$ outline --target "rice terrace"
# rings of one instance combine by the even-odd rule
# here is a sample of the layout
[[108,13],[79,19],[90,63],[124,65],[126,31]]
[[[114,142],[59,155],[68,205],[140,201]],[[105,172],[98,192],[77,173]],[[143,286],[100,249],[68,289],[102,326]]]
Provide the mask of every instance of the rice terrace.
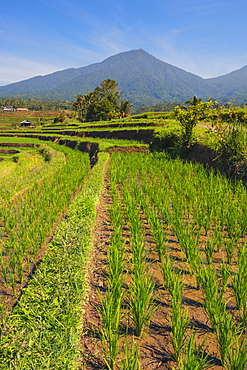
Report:
[[[244,108],[219,107],[213,102],[203,102],[195,97],[185,107],[181,106],[169,112],[152,112],[91,120],[78,119],[73,112],[38,112],[0,113],[0,301],[1,323],[0,368],[24,370],[44,369],[95,369],[128,370],[177,369],[182,370],[219,369],[247,370],[246,330],[247,318],[247,248],[246,131],[247,113]],[[80,117],[80,100],[78,96],[76,109]],[[25,126],[20,123],[25,120],[32,123]]]

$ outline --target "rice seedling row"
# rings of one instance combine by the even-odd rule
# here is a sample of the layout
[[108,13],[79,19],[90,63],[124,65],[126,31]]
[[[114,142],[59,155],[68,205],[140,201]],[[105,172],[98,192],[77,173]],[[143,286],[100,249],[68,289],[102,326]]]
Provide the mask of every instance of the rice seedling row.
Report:
[[[240,182],[230,183],[225,179],[199,166],[166,160],[163,156],[117,155],[112,157],[112,172],[116,171],[115,182],[120,184],[128,216],[131,221],[130,229],[135,245],[135,240],[141,245],[142,241],[138,216],[138,208],[142,209],[150,223],[164,277],[164,288],[170,289],[171,331],[172,329],[171,341],[173,345],[173,358],[180,367],[188,368],[185,359],[190,354],[192,363],[198,361],[198,357],[205,367],[218,368],[223,367],[233,369],[235,362],[244,364],[239,366],[246,366],[246,359],[243,350],[245,343],[245,296],[239,297],[245,293],[243,270],[238,264],[243,264],[241,254],[245,250],[246,227],[246,211],[243,201],[247,192]],[[189,314],[184,307],[187,298],[185,293],[180,293],[186,290],[191,281],[196,291],[195,302],[207,317],[209,328],[208,343],[199,341],[198,328],[193,327],[193,319],[189,316],[193,308],[189,307]],[[179,251],[181,262],[174,259],[174,248],[168,240],[172,236]],[[191,329],[193,329],[193,340],[189,338]],[[203,350],[206,355],[200,357],[199,352]],[[212,340],[215,353],[210,353],[212,346]],[[241,298],[242,305],[238,303]],[[206,337],[206,329],[203,336]]]
[[[43,164],[42,166],[37,158],[36,166],[30,167],[30,172],[26,170],[32,160],[23,166],[24,159],[14,167],[15,171],[2,178],[0,212],[1,228],[2,232],[0,248],[0,279],[1,287],[5,293],[1,297],[3,305],[13,304],[14,300],[18,297],[20,290],[25,283],[32,270],[44,252],[42,247],[52,231],[54,225],[59,216],[61,216],[68,206],[72,198],[88,172],[89,168],[88,155],[73,151],[67,148],[53,145],[53,147],[43,146],[39,148],[39,154],[43,159]],[[10,298],[8,301],[6,297]]]
[[[140,215],[138,211],[136,213],[135,205],[124,201],[127,195],[123,189],[117,189],[117,184],[114,183],[114,173],[111,184],[112,198],[112,203],[110,215],[113,227],[113,231],[110,244],[107,255],[107,279],[105,287],[100,295],[99,306],[98,310],[100,321],[100,330],[99,335],[101,339],[101,343],[105,365],[110,369],[140,369],[139,346],[131,333],[135,333],[136,338],[140,338],[149,322],[155,308],[153,302],[154,300],[153,295],[154,285],[147,273],[146,253],[144,250],[143,231],[140,221]],[[123,340],[123,333],[126,333],[125,340]],[[123,228],[123,223],[127,226]],[[135,219],[132,218],[135,213]]]
[[[164,155],[112,153],[109,174],[112,204],[110,210],[111,234],[107,239],[108,248],[106,252],[103,285],[97,295],[98,329],[92,342],[99,343],[96,351],[104,362],[97,368],[120,369],[151,369],[155,366],[164,369],[245,369],[247,364],[246,345],[246,240],[247,214],[245,204],[246,190],[241,182],[230,182],[221,176],[198,165],[170,159]],[[10,275],[9,270],[22,264],[13,257],[9,237],[13,224],[20,241],[25,239],[25,229],[22,224],[23,218],[34,225],[40,220],[37,214],[30,220],[30,210],[39,207],[40,202],[24,204],[33,192],[39,199],[44,192],[44,183],[51,192],[44,175],[37,182],[26,189],[19,185],[4,194],[5,202],[12,205],[15,216],[7,214],[2,225],[5,231],[3,260],[2,278],[14,294],[15,284],[12,277],[23,273],[17,269]],[[38,251],[34,244],[30,254],[30,247],[26,247],[20,256],[31,259]],[[42,362],[42,368],[58,368],[50,357]],[[61,188],[60,180],[54,175],[56,186],[71,195],[70,187]],[[61,363],[66,364],[66,351],[62,351]],[[82,355],[86,370],[92,368]],[[9,253],[8,271],[5,269],[7,252]],[[34,226],[32,238],[39,234]],[[59,159],[67,164],[68,156]],[[11,356],[17,360],[14,354],[16,347]],[[31,318],[33,314],[25,312]]]
[[47,251],[28,285],[23,292],[21,299],[3,323],[0,340],[0,369],[18,369],[22,370],[33,369],[72,369],[78,369],[82,361],[80,339],[83,323],[82,321],[88,287],[87,276],[88,265],[91,261],[90,257],[91,253],[92,239],[91,233],[95,220],[95,206],[99,198],[105,166],[108,158],[108,154],[100,154],[97,165],[91,170],[81,189],[68,209],[66,216],[59,225],[54,234],[52,240],[47,247]]

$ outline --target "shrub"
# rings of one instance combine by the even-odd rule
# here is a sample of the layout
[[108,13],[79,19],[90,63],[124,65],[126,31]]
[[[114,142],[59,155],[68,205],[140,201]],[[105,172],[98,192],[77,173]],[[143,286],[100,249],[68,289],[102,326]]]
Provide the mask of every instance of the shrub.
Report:
[[181,141],[183,148],[190,148],[194,142],[194,137],[193,132],[194,128],[198,123],[198,122],[203,120],[207,118],[211,107],[215,105],[217,102],[210,100],[203,102],[202,99],[198,99],[195,95],[193,98],[185,102],[185,105],[181,106],[174,107],[174,112],[176,120],[180,123],[182,132]]
[[179,135],[175,133],[171,133],[161,134],[159,133],[154,136],[149,146],[150,151],[153,152],[155,151],[160,152],[165,152],[165,151],[171,154],[175,154],[179,152],[180,144],[180,137]]
[[219,124],[215,126],[215,130],[214,132],[217,138],[217,144],[218,159],[221,163],[225,171],[230,175],[239,175],[243,172],[244,173],[246,169],[247,162],[245,150],[246,150],[246,134],[244,128],[237,122],[235,122],[230,125]]

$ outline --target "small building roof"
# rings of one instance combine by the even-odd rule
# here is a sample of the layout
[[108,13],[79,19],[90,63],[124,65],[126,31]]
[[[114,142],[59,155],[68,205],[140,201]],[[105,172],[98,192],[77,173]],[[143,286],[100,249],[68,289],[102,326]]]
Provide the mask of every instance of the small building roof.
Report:
[[25,120],[20,123],[32,123],[32,122],[28,120]]
[[14,110],[13,106],[5,106],[5,108],[4,106],[2,110],[5,111],[13,111]]

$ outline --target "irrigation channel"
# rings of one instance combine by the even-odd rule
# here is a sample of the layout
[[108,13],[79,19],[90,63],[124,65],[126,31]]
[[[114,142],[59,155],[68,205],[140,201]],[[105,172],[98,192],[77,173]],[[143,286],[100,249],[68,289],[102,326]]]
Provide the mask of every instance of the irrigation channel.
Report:
[[94,236],[94,251],[91,257],[89,299],[85,312],[82,340],[83,354],[83,369],[196,369],[246,369],[247,363],[246,338],[247,258],[246,240],[247,212],[245,203],[246,190],[241,183],[229,181],[220,175],[199,165],[168,159],[163,155],[113,153],[104,181],[104,187],[97,209],[97,218]]

